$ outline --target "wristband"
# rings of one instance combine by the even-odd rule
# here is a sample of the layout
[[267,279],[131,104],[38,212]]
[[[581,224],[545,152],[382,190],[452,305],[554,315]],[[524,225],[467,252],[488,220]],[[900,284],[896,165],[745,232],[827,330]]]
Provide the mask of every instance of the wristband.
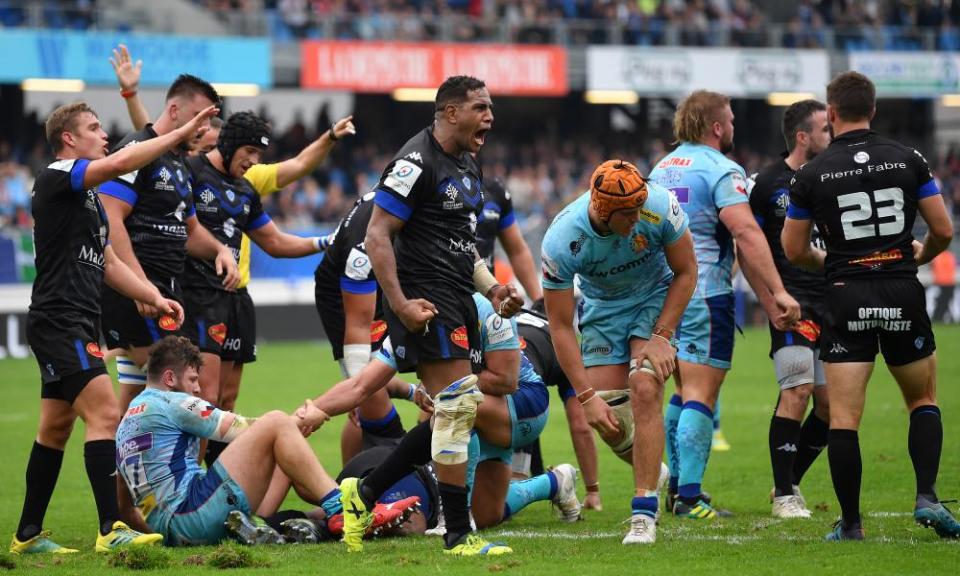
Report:
[[409,383],[409,388],[410,386],[409,392],[407,398],[407,400],[413,402],[415,397],[415,393],[417,389],[417,385],[413,384],[414,383]]
[[582,392],[578,394],[576,394],[577,400],[582,402],[581,397],[584,396],[595,390],[591,387],[589,387]]
[[598,493],[599,491],[599,482],[594,482],[596,483],[589,484],[585,484],[585,487],[587,492]]
[[120,92],[121,97],[125,99],[129,99],[137,94],[137,90],[136,89],[128,90],[123,90],[123,88]]
[[675,335],[675,331],[667,328],[668,327],[658,324],[654,328],[652,334],[655,335],[660,336],[669,341],[671,341]]
[[672,341],[668,338],[660,334],[656,333],[655,333],[651,335],[663,339],[666,343],[667,341],[668,345],[673,346],[673,345]]
[[475,261],[473,276],[473,280],[476,290],[485,297],[489,294],[490,290],[499,284],[494,276],[490,272],[482,258]]
[[589,402],[598,397],[598,395],[594,392],[587,400],[580,402],[581,406],[586,406]]
[[335,131],[335,124],[337,123],[331,123],[330,127],[328,130],[329,138],[334,142],[336,142],[340,139],[336,136]]

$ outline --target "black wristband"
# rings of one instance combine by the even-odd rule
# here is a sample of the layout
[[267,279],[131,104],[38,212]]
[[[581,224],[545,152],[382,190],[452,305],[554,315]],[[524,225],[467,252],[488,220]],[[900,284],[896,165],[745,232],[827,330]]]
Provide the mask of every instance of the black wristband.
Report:
[[329,137],[331,141],[335,142],[339,140],[335,133],[335,123],[332,123],[328,131],[329,133]]

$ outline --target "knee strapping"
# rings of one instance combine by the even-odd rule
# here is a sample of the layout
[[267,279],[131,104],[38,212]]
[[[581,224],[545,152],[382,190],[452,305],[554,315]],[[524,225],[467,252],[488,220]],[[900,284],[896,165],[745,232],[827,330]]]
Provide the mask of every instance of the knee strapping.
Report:
[[138,366],[133,360],[126,356],[120,355],[116,357],[116,363],[118,375],[118,383],[139,386],[145,386],[147,378],[146,372]]
[[434,400],[434,422],[431,446],[431,455],[437,463],[447,465],[463,464],[467,461],[469,443],[476,416],[478,404],[484,399],[477,385],[478,378],[474,375],[470,375],[454,382],[438,394]]
[[612,410],[617,420],[618,426],[623,433],[622,439],[616,444],[611,446],[612,450],[619,456],[629,454],[633,446],[635,425],[631,401],[630,390],[609,390],[607,391],[600,391],[596,394],[609,405]]

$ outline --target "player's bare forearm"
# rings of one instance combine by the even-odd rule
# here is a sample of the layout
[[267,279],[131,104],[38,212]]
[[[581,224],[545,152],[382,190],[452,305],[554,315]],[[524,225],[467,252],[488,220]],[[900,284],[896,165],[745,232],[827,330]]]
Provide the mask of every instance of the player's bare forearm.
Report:
[[762,288],[771,293],[783,292],[784,288],[782,282],[773,262],[772,254],[764,236],[758,227],[745,229],[736,239],[739,253],[743,256],[740,259],[741,267],[747,280],[758,294]]
[[325,393],[314,400],[313,403],[327,414],[333,416],[346,413],[357,407],[367,398],[387,385],[395,375],[397,371],[382,362],[376,360],[369,363],[358,375],[339,382]]
[[132,209],[130,205],[118,199],[101,194],[101,202],[107,215],[110,228],[110,245],[118,258],[139,278],[146,280],[147,278],[133,250],[131,241],[124,223],[126,217]]
[[281,188],[304,177],[309,174],[322,162],[326,159],[335,144],[329,137],[329,132],[325,132],[294,157],[279,163],[277,173],[277,185]]
[[953,225],[941,194],[937,194],[918,200],[918,211],[920,215],[927,224],[928,230],[923,242],[923,246],[918,259],[918,264],[926,264],[948,247],[952,240],[953,234]]
[[201,224],[195,216],[193,216],[187,219],[187,235],[186,250],[189,255],[195,258],[209,261],[215,259],[219,253],[225,246],[220,242]]
[[341,290],[344,313],[344,345],[361,344],[369,345],[371,341],[371,327],[376,311],[377,291],[366,294],[356,294]]
[[780,240],[786,257],[791,264],[812,271],[823,271],[826,253],[812,246],[810,240],[813,227],[812,221],[790,218],[786,218]]
[[116,254],[111,246],[107,246],[104,252],[104,282],[115,290],[128,298],[153,305],[161,296],[157,288],[150,282],[137,276]]
[[518,350],[498,350],[485,353],[485,368],[478,375],[478,386],[483,393],[498,396],[504,396],[516,392],[518,385],[520,358]]
[[403,221],[391,215],[379,207],[375,206],[369,222],[365,239],[365,246],[380,287],[392,308],[396,311],[406,300],[397,276],[396,261],[393,243],[393,239],[403,226]]
[[671,331],[675,330],[696,288],[698,272],[692,237],[688,230],[682,237],[673,244],[665,247],[665,253],[667,261],[674,275],[667,293],[657,324]]
[[142,130],[150,120],[149,113],[138,94],[134,95],[125,99],[128,112],[133,126],[135,130]]
[[554,290],[544,289],[544,295],[548,319],[554,350],[561,367],[578,395],[590,388],[584,366],[579,345],[573,327],[573,288],[564,290]]
[[948,248],[951,242],[952,238],[933,235],[929,230],[923,239],[923,247],[920,253],[917,264],[922,265],[926,264],[933,260],[935,257]]
[[540,299],[543,295],[539,280],[539,273],[529,248],[524,240],[517,224],[513,223],[506,229],[500,233],[501,243],[507,255],[516,277],[524,289],[528,297],[534,301]]
[[248,232],[248,236],[269,255],[278,258],[296,258],[315,254],[318,250],[313,238],[307,237],[302,237],[282,232],[273,222],[269,222],[259,228]]

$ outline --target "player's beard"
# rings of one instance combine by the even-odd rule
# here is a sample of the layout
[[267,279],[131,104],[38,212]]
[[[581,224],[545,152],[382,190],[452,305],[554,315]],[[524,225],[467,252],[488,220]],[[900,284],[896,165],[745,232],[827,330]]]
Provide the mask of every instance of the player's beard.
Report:
[[734,143],[732,138],[727,141],[721,141],[720,146],[720,152],[725,155],[728,154],[734,150]]

